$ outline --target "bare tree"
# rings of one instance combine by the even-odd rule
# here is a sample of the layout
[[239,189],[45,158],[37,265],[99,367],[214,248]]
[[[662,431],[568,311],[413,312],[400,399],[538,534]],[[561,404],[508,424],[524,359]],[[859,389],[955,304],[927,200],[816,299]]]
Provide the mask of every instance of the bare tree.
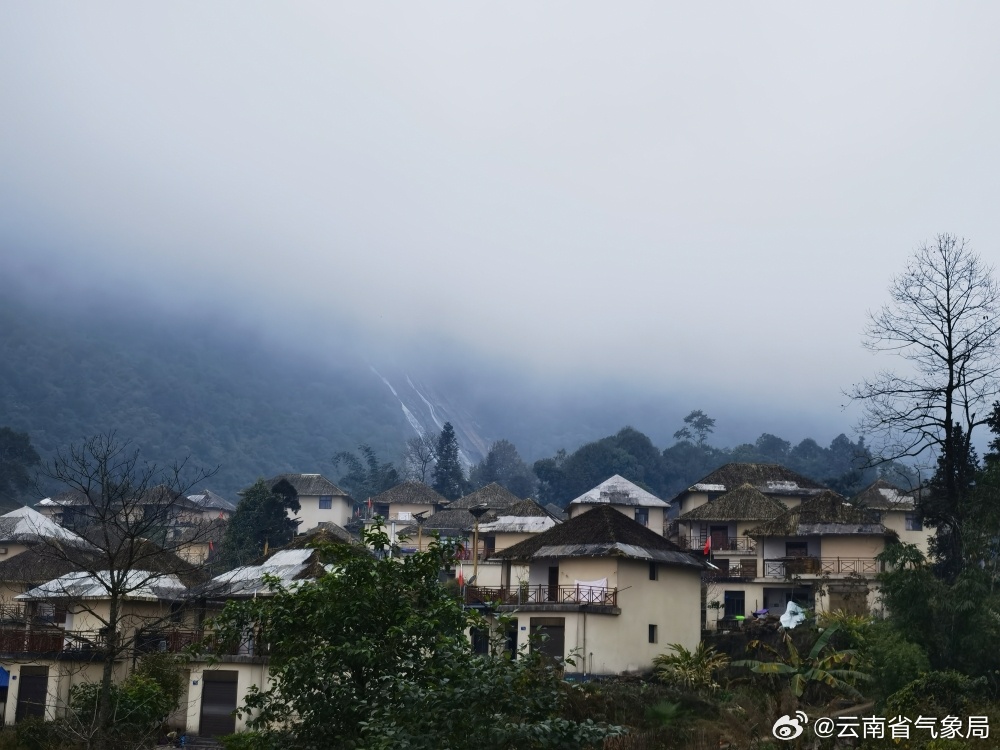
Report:
[[427,484],[436,459],[436,448],[438,436],[425,434],[408,439],[404,453],[405,477]]
[[[877,439],[872,453],[879,462],[928,454],[935,456],[943,479],[945,503],[955,504],[958,491],[955,476],[970,452],[974,428],[987,422],[989,402],[998,394],[1000,327],[1000,291],[991,271],[969,247],[966,240],[944,233],[932,244],[920,248],[890,286],[891,302],[870,316],[864,345],[874,352],[895,354],[905,362],[903,371],[884,370],[854,386],[848,395],[865,407],[859,430]],[[944,519],[943,524],[957,534],[960,518]]]
[[[114,719],[113,680],[116,665],[135,656],[156,628],[162,628],[175,613],[169,603],[180,599],[185,585],[199,580],[198,566],[184,557],[187,548],[217,531],[210,519],[202,519],[199,507],[186,498],[184,493],[216,472],[187,470],[184,463],[165,468],[143,462],[131,443],[111,433],[87,439],[83,444],[58,453],[42,470],[42,474],[68,488],[60,497],[64,514],[72,514],[72,527],[92,545],[88,547],[68,545],[53,538],[38,546],[38,553],[69,572],[33,591],[32,599],[57,602],[98,628],[91,632],[77,634],[102,658],[102,668],[89,747],[107,748]],[[136,605],[137,600],[152,601],[160,606]]]

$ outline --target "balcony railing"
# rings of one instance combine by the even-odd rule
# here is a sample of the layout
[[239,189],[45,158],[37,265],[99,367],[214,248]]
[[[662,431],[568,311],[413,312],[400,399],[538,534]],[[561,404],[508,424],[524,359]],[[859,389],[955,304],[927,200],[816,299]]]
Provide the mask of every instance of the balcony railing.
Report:
[[757,549],[756,541],[752,538],[747,536],[734,536],[724,537],[708,535],[689,534],[678,536],[677,543],[681,548],[693,550],[703,550],[707,541],[711,538],[711,552],[716,553],[728,552],[737,553],[755,554]]
[[580,585],[568,586],[551,586],[542,584],[502,588],[467,586],[465,590],[465,600],[467,604],[494,604],[523,606],[560,604],[577,605],[595,605],[613,607],[617,607],[617,588],[611,588]]
[[[472,550],[466,547],[461,548],[456,550],[455,554],[456,560],[469,561],[473,560],[473,554]],[[481,562],[486,560],[495,553],[495,549],[490,548],[479,551],[479,561]]]
[[729,560],[710,560],[711,564],[716,567],[704,570],[703,577],[707,579],[720,580],[751,580],[757,577],[758,573],[757,558]]
[[[21,654],[99,654],[105,649],[106,635],[99,631],[65,630],[61,628],[29,628],[8,626],[0,628],[0,653]],[[139,653],[152,653],[157,652],[178,653],[198,644],[200,652],[224,656],[259,656],[268,653],[261,640],[248,637],[239,642],[217,640],[211,632],[171,628],[162,630],[133,633],[124,636],[127,649]]]
[[792,557],[788,558],[764,560],[764,577],[773,578],[787,578],[797,575],[843,575],[847,574],[868,575],[875,575],[884,569],[882,563],[874,558],[845,558]]

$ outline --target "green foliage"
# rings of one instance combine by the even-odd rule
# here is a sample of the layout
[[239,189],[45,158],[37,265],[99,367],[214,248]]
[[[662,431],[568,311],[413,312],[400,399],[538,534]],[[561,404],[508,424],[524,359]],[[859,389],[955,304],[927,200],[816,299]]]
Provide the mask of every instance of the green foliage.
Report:
[[587,721],[573,721],[558,717],[568,689],[554,666],[537,651],[512,660],[500,648],[485,655],[473,654],[466,632],[472,626],[489,632],[489,623],[463,607],[439,582],[440,571],[453,560],[453,550],[434,541],[428,551],[401,558],[388,558],[389,540],[380,526],[363,534],[376,555],[359,557],[341,544],[321,548],[332,571],[315,580],[255,601],[229,602],[216,623],[222,641],[238,637],[250,627],[258,629],[270,648],[271,684],[252,688],[242,709],[252,732],[239,737],[240,748],[440,748],[471,746],[486,748],[576,748],[598,743],[610,730]]
[[667,646],[675,653],[658,655],[653,659],[654,672],[658,680],[674,687],[681,688],[699,693],[712,693],[718,690],[720,686],[716,681],[717,673],[729,665],[729,657],[719,652],[702,640],[694,650],[690,651],[680,644],[671,644]]
[[968,706],[982,695],[982,689],[986,682],[985,678],[972,679],[958,672],[949,670],[929,672],[914,680],[890,696],[885,702],[885,711],[892,715],[952,715],[961,716],[968,713]]
[[[110,745],[119,744],[130,747],[138,747],[156,736],[167,716],[178,706],[181,692],[179,669],[171,667],[163,660],[156,660],[136,670],[119,684],[112,683],[110,696],[112,728],[102,733],[103,742]],[[72,713],[65,727],[65,735],[88,740],[99,733],[98,706],[101,689],[100,683],[86,683],[70,688],[69,705]]]
[[219,564],[227,569],[246,564],[262,555],[266,544],[273,548],[289,542],[295,534],[296,523],[288,517],[288,510],[299,511],[300,507],[297,497],[294,493],[284,493],[273,490],[264,479],[259,479],[241,494],[241,499],[235,512],[229,520],[223,540]]
[[996,592],[995,581],[989,569],[978,565],[966,565],[952,583],[939,578],[917,549],[911,545],[889,545],[878,558],[887,564],[887,571],[878,576],[881,594],[893,626],[925,652],[934,670],[954,669],[974,677],[1000,669],[1000,656],[993,644],[1000,642],[1000,594]]
[[912,642],[889,621],[879,621],[872,624],[865,633],[860,649],[861,657],[865,667],[872,674],[871,695],[880,705],[891,695],[930,670],[930,662],[924,650],[917,644]]
[[469,486],[459,459],[459,451],[457,439],[453,427],[450,422],[446,422],[441,431],[436,449],[436,464],[433,470],[433,488],[444,497],[450,500],[457,499],[465,494]]
[[808,688],[826,687],[836,693],[859,698],[860,693],[855,686],[855,682],[870,681],[871,677],[857,669],[858,657],[854,650],[837,650],[829,643],[840,627],[834,624],[820,634],[805,657],[801,656],[790,635],[784,634],[784,652],[758,641],[752,641],[748,649],[761,649],[772,656],[772,660],[766,661],[750,659],[731,662],[733,667],[747,667],[753,672],[760,675],[773,675],[787,680],[792,693],[798,698],[802,698]]
[[361,458],[349,452],[343,451],[336,453],[332,458],[335,468],[343,464],[348,471],[337,481],[356,501],[361,502],[390,489],[400,483],[401,479],[397,470],[391,462],[380,463],[374,450],[368,444],[360,444],[358,448]]
[[485,458],[473,468],[470,474],[470,481],[473,489],[478,489],[494,482],[504,487],[518,497],[525,498],[534,496],[537,483],[535,476],[521,458],[514,444],[507,440],[499,440],[492,444]]
[[20,505],[19,500],[33,485],[33,477],[32,470],[41,464],[40,456],[31,444],[28,433],[16,432],[8,427],[0,427],[0,508],[12,509]]

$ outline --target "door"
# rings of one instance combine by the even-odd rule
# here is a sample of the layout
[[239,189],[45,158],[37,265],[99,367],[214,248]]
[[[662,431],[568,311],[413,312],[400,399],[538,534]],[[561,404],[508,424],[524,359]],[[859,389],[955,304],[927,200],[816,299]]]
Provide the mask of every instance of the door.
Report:
[[558,598],[559,566],[554,566],[548,568],[548,583],[547,600],[551,602],[557,602]]
[[530,618],[531,648],[556,661],[561,664],[565,657],[565,618],[534,618]]
[[202,672],[203,688],[202,693],[199,735],[214,737],[235,733],[235,711],[237,707],[237,671],[213,670]]
[[48,667],[24,666],[20,673],[15,722],[20,722],[23,718],[32,717],[44,718],[47,693]]
[[725,550],[729,549],[729,526],[710,526],[711,546],[711,550]]

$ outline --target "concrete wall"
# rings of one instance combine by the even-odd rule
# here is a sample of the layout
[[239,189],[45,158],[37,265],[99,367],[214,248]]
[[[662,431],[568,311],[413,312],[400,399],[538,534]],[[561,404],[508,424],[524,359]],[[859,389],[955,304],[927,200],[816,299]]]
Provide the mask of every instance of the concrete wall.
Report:
[[[185,719],[186,731],[190,734],[199,734],[202,689],[204,685],[203,675],[206,671],[215,670],[236,671],[238,675],[237,680],[237,706],[242,706],[251,685],[265,686],[269,678],[268,666],[249,657],[233,657],[210,666],[202,663],[191,663],[187,684],[187,709]],[[238,716],[236,720],[236,731],[246,730],[246,719]]]
[[343,496],[334,495],[332,499],[332,508],[319,510],[319,496],[306,496],[300,495],[298,499],[300,504],[300,510],[297,514],[289,510],[288,517],[299,518],[301,522],[298,527],[297,533],[304,533],[316,528],[320,522],[331,522],[343,527],[352,517],[353,509],[348,499]]

